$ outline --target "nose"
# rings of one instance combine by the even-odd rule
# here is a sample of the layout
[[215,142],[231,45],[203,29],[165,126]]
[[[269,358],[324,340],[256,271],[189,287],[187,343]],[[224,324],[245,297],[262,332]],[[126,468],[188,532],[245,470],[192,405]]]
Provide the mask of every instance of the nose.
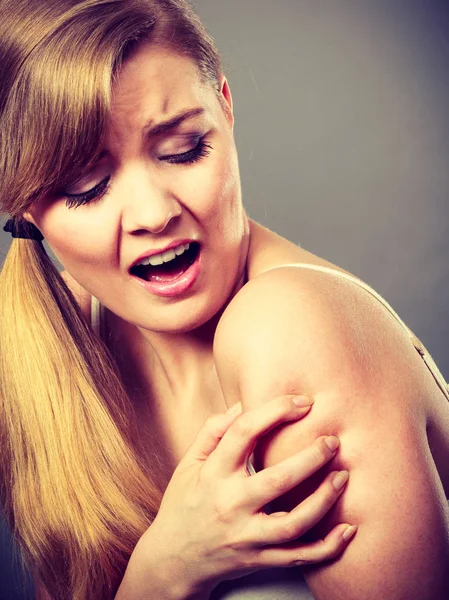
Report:
[[125,189],[122,213],[122,230],[131,234],[140,231],[146,231],[157,234],[163,232],[171,221],[182,214],[182,206],[173,193],[159,182],[155,181],[147,172],[134,173],[129,176]]

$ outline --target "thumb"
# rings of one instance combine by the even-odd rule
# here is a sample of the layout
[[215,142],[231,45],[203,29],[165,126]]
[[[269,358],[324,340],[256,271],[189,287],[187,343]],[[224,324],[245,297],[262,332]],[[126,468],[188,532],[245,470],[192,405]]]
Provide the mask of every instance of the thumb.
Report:
[[237,402],[225,412],[208,418],[200,429],[197,434],[182,460],[193,461],[203,461],[207,459],[209,455],[213,452],[228,429],[242,412],[242,406],[241,402]]

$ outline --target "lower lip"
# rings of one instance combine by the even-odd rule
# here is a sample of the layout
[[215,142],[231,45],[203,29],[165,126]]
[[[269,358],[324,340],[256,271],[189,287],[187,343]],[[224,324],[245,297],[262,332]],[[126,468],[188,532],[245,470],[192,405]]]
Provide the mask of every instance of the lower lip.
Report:
[[201,266],[201,262],[202,250],[200,249],[194,263],[183,273],[176,279],[167,282],[147,281],[133,275],[132,276],[145,290],[152,294],[163,297],[175,297],[185,293],[193,286],[198,277]]

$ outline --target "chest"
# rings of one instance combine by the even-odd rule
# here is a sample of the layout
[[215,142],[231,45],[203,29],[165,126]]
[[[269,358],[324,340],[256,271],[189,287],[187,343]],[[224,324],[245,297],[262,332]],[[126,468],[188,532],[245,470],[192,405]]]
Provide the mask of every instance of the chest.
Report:
[[193,386],[187,389],[181,386],[174,390],[162,379],[158,378],[156,373],[143,373],[135,361],[115,356],[121,379],[134,410],[136,427],[138,434],[136,443],[140,448],[144,461],[165,489],[175,469],[209,416],[226,411],[226,404],[217,375],[210,372],[198,374],[193,381]]
[[165,369],[166,365],[155,359],[152,352],[145,352],[146,345],[127,336],[127,330],[122,328],[122,322],[116,320],[114,315],[106,311],[104,322],[106,334],[103,339],[111,355],[119,373],[121,381],[135,413],[135,425],[139,432],[139,440],[146,449],[146,454],[150,459],[164,464],[167,470],[173,470],[184,455],[201,427],[209,416],[226,411],[226,405],[213,358],[212,349],[209,355],[202,357],[181,368]]
[[[197,398],[183,398],[182,404],[167,406],[167,396],[161,401],[153,397],[140,407],[136,414],[137,427],[139,438],[138,442],[142,448],[144,460],[155,475],[163,490],[170,480],[177,465],[183,457],[208,417],[225,410],[224,406],[220,412],[217,408],[207,406],[207,398],[203,398],[203,402]],[[130,396],[131,401],[135,401],[131,394]]]

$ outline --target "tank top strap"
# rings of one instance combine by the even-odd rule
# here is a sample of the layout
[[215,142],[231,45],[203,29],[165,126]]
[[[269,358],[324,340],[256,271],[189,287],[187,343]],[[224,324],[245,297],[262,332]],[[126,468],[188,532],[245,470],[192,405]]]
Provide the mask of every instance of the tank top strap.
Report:
[[405,330],[410,338],[412,343],[430,371],[436,382],[448,401],[449,401],[449,386],[432,357],[423,344],[399,316],[385,299],[377,292],[362,280],[352,275],[330,267],[306,263],[288,263],[269,269],[265,272],[275,269],[285,267],[297,267],[324,272],[337,275],[355,283],[364,289],[373,296],[383,305]]
[[102,337],[102,306],[99,301],[96,297],[92,295],[91,298],[91,325],[93,330],[96,335],[100,338]]

